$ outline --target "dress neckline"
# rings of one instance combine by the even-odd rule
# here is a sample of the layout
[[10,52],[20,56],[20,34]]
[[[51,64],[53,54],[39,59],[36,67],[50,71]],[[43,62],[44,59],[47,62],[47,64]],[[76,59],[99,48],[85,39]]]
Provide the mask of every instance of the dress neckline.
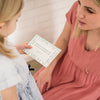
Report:
[[89,50],[89,51],[85,49],[85,47],[87,39],[87,35],[85,34],[84,33],[83,40],[84,41],[82,46],[83,50],[87,53],[98,53],[96,52],[100,51],[100,47],[99,47],[95,50]]

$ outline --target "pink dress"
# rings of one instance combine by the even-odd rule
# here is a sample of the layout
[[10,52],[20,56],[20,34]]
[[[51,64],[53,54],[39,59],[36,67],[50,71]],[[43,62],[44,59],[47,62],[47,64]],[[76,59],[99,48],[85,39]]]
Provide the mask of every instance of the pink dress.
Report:
[[[43,93],[44,100],[100,100],[100,48],[97,49],[97,51],[87,51],[84,49],[86,40],[86,36],[85,35],[81,35],[77,38],[73,38],[71,35],[68,47],[68,49],[61,59],[60,59],[55,67],[55,68],[52,74],[51,88],[46,92]],[[72,28],[71,33],[72,36],[74,25],[75,27],[76,16],[78,4],[76,1],[70,10],[66,15],[68,21]],[[88,73],[86,72],[88,71]],[[87,68],[87,71],[86,70]]]

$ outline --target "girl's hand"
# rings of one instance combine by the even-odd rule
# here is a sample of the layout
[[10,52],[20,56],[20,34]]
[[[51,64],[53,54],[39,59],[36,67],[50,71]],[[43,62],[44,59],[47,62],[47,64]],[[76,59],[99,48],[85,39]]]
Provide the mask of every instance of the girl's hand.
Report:
[[24,43],[22,43],[18,45],[15,46],[19,53],[22,54],[27,54],[22,50],[26,48],[31,49],[32,48],[29,44],[28,46],[28,42]]

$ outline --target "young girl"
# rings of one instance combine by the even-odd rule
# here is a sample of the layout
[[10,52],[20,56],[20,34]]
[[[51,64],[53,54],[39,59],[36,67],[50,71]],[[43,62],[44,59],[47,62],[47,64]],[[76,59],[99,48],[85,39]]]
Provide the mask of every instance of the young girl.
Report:
[[74,4],[70,10],[66,15],[67,19],[64,29],[61,35],[55,45],[59,48],[63,50],[62,51],[48,67],[41,72],[35,75],[37,84],[44,97],[44,100],[100,100],[100,0],[78,0],[78,1],[74,3]]
[[16,49],[17,48],[20,53],[23,53],[22,50],[23,49],[26,47],[28,48],[32,48],[31,47],[27,45],[27,43],[19,45],[19,47],[17,44],[16,48],[11,45],[11,44],[6,41],[6,37],[12,33],[15,29],[16,27],[16,23],[18,19],[21,14],[21,11],[23,7],[23,0],[0,0],[0,100],[43,100],[43,99],[37,87],[33,78],[28,69],[28,67],[26,63],[22,57],[19,54]]

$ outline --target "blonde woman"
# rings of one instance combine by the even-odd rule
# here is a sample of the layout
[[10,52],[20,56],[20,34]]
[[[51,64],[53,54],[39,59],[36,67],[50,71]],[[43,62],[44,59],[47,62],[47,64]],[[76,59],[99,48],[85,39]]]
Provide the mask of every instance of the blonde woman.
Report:
[[[17,51],[18,50],[21,53],[23,53],[22,50],[27,47],[27,48],[31,48],[27,43],[21,44],[16,46],[16,48],[14,47],[9,43],[7,42],[10,40],[6,41],[6,37],[12,33],[15,29],[16,27],[16,23],[21,14],[21,11],[23,7],[23,0],[0,0],[0,100],[43,100],[43,99],[37,87],[33,78],[28,69],[28,67],[26,63],[22,57],[21,57]],[[15,49],[17,48],[17,50]]]
[[43,94],[44,100],[100,100],[100,0],[79,0],[74,3],[74,4],[70,10],[66,15],[67,19],[64,29],[61,35],[55,45],[61,49],[62,49],[62,51],[48,67],[39,73],[38,72],[35,76],[37,84],[42,94]]

